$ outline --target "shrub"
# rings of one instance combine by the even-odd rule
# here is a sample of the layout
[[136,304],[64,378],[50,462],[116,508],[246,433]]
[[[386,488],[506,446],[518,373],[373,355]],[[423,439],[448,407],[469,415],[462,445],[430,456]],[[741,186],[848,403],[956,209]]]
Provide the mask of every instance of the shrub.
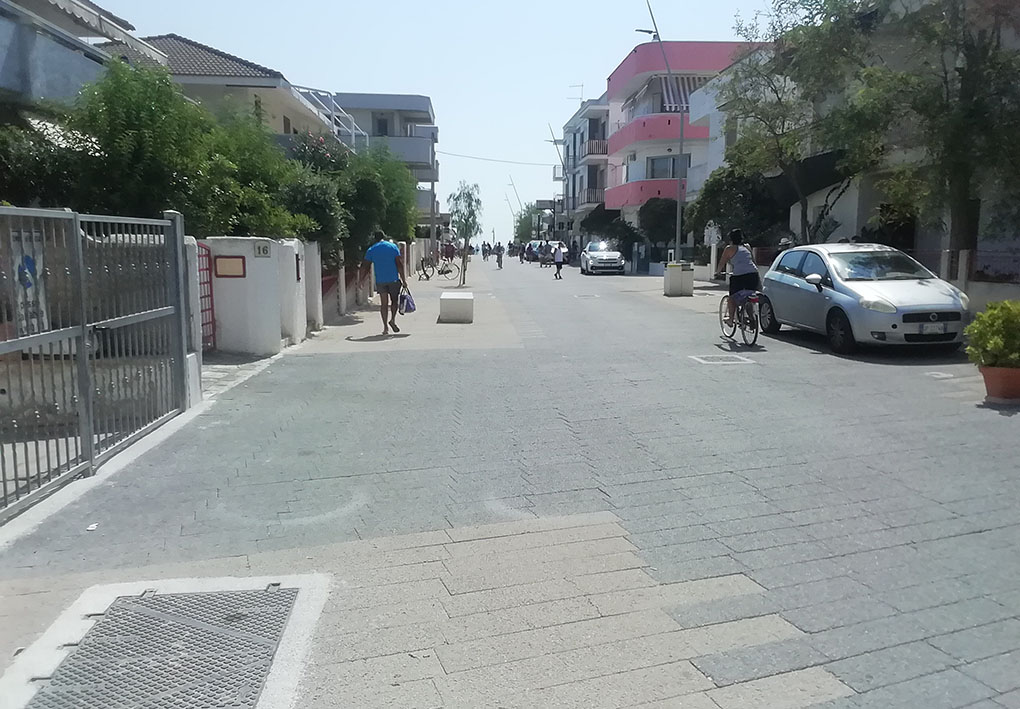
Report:
[[965,329],[969,340],[967,351],[970,358],[977,366],[991,367],[1020,368],[1020,301],[1003,301],[990,304],[984,312],[977,314],[975,320]]

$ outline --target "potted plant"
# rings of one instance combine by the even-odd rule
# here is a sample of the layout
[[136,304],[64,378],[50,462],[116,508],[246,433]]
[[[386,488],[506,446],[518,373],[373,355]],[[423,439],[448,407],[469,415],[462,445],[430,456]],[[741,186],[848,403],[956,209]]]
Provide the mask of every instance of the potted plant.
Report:
[[985,311],[978,314],[966,330],[969,341],[967,351],[970,358],[978,367],[984,378],[988,400],[1020,402],[1020,301],[1004,301],[989,304]]

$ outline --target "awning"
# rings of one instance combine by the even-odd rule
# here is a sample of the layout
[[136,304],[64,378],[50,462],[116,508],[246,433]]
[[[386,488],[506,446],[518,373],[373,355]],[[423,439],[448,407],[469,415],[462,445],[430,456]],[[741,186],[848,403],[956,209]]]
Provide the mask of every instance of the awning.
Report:
[[660,77],[665,112],[688,112],[690,107],[690,95],[695,91],[703,87],[708,81],[708,77],[683,75],[670,77],[669,75]]
[[102,11],[98,6],[92,3],[86,4],[77,0],[45,0],[50,4],[73,18],[79,23],[100,35],[122,43],[138,52],[147,56],[165,66],[169,63],[166,55],[151,45],[135,37],[113,19],[111,15]]

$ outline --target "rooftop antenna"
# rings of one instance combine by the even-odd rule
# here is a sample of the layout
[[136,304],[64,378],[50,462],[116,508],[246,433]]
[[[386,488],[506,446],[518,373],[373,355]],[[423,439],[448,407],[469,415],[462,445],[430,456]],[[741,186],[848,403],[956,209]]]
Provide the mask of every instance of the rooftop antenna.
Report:
[[580,97],[568,97],[568,100],[580,100],[583,104],[584,98],[584,83],[576,85],[571,85],[567,88],[575,89],[579,89]]

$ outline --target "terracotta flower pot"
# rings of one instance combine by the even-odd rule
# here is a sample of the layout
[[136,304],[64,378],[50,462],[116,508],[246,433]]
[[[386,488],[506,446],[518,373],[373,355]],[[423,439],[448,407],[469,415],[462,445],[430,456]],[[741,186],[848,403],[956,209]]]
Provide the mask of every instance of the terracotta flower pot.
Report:
[[988,367],[980,367],[979,370],[984,378],[987,396],[991,400],[1020,401],[1020,368]]

